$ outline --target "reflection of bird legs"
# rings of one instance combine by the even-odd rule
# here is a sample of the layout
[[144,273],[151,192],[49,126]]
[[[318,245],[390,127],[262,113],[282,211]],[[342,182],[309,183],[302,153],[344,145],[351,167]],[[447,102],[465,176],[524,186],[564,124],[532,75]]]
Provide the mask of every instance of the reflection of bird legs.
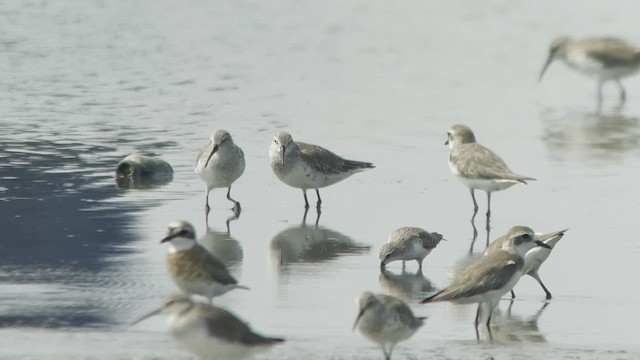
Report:
[[[314,224],[317,229],[319,221],[321,214],[321,209],[319,208],[316,209],[317,216]],[[303,215],[302,226],[305,226],[306,224],[306,220],[309,209],[310,208],[306,207]]]
[[[544,302],[542,306],[528,321],[530,323],[537,323],[537,322],[539,318],[550,303],[551,302]],[[509,305],[507,309],[507,314],[508,318],[512,318],[512,307],[514,303],[514,299],[511,299]]]
[[490,210],[491,202],[491,192],[487,192],[487,203],[488,209],[486,215],[486,230],[487,236],[486,241],[486,245],[488,248],[490,241],[490,226],[491,208]]
[[[227,232],[229,235],[230,233],[230,222],[239,219],[241,212],[241,208],[239,207],[234,207],[233,215],[227,218],[226,222]],[[207,221],[207,227],[208,225],[208,219]]]

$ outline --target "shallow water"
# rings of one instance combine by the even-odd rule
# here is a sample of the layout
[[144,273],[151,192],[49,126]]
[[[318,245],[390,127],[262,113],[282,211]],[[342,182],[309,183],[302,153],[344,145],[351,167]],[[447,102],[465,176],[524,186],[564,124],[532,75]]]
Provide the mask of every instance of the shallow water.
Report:
[[[285,337],[289,341],[259,357],[266,359],[366,359],[382,357],[378,349],[350,329],[356,314],[355,298],[364,290],[394,294],[408,301],[416,314],[430,317],[415,337],[397,347],[394,358],[477,359],[631,359],[640,357],[635,329],[640,295],[627,278],[640,271],[639,250],[630,221],[640,208],[634,171],[640,167],[640,79],[625,80],[629,100],[624,108],[616,109],[615,87],[607,88],[603,113],[595,114],[595,83],[553,63],[539,86],[535,81],[551,38],[559,34],[618,34],[640,44],[635,34],[639,5],[629,2],[597,2],[584,9],[584,2],[402,2],[334,1],[310,4],[289,1],[221,3],[195,0],[190,2],[9,2],[0,5],[3,90],[0,94],[0,216],[4,230],[0,246],[0,357],[34,359],[134,358],[139,359],[192,358],[171,340],[160,317],[129,327],[131,321],[159,305],[175,289],[164,269],[165,246],[159,244],[169,221],[186,218],[196,226],[202,243],[228,263],[236,277],[252,290],[231,292],[215,300],[249,322],[258,332]],[[535,280],[525,277],[516,287],[517,300],[501,302],[492,343],[476,340],[472,322],[476,307],[445,304],[419,305],[417,300],[446,285],[456,267],[467,262],[473,233],[469,192],[448,172],[446,129],[459,121],[472,127],[481,143],[501,154],[514,171],[539,179],[493,195],[490,239],[496,238],[518,223],[544,232],[570,228],[541,270],[541,277],[555,297],[548,303]],[[268,167],[267,154],[272,135],[285,128],[295,139],[320,144],[345,157],[372,162],[378,167],[322,191],[323,209],[316,229],[314,209],[303,220],[302,195],[279,182]],[[196,154],[217,128],[227,128],[244,150],[248,168],[232,189],[244,209],[239,219],[226,223],[230,206],[222,189],[212,192],[213,209],[206,227],[204,215],[204,186],[193,172]],[[401,226],[418,226],[444,234],[446,240],[426,259],[421,273],[415,263],[389,265],[385,273],[379,271],[377,252],[392,231]],[[140,190],[118,189],[113,174],[118,161],[134,152],[160,157],[173,164],[174,178],[170,185]],[[486,198],[481,194],[474,254],[484,250]]]

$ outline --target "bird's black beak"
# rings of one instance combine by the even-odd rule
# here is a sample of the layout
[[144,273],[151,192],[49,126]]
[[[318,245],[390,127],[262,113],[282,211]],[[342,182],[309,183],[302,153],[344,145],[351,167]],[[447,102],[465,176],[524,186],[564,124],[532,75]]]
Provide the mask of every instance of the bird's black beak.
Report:
[[281,155],[281,165],[284,166],[285,160],[284,162],[285,156],[285,147],[284,145],[280,147]]
[[175,238],[181,235],[180,232],[178,232],[170,234],[161,240],[160,243],[164,243],[170,241]]
[[545,72],[553,60],[553,53],[550,53],[540,73],[538,80],[538,82],[542,82],[541,81]]
[[129,326],[133,326],[140,322],[149,318],[157,315],[161,313],[162,309],[157,309],[135,320],[129,324]]
[[214,155],[215,151],[216,153],[219,147],[218,145],[214,145],[212,151],[208,157],[206,162],[205,163],[205,168],[208,164],[208,163],[213,155]]
[[535,243],[537,246],[545,247],[544,248],[550,249],[552,248],[548,245],[538,240],[536,240]]
[[448,139],[445,143],[445,145],[448,145],[449,144],[449,140]]

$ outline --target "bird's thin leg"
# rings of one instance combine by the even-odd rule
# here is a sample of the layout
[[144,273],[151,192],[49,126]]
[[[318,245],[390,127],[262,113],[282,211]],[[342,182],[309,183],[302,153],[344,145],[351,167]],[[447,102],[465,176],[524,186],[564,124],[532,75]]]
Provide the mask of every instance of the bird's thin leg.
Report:
[[231,184],[228,189],[227,195],[227,199],[233,202],[234,204],[233,210],[235,213],[239,213],[241,210],[241,206],[239,202],[231,198],[230,194],[231,188]]
[[477,341],[480,342],[479,329],[478,331],[480,313],[481,309],[481,303],[479,303],[478,306],[475,319],[474,322]]
[[381,345],[382,350],[385,357],[385,360],[390,360],[390,354],[388,353],[385,345]]
[[541,286],[545,292],[546,294],[546,299],[548,300],[552,298],[552,295],[543,283],[538,274],[537,273],[532,275],[536,280]]
[[476,214],[478,210],[478,208],[479,208],[475,197],[475,193],[473,188],[470,188],[470,191],[472,198],[474,206],[474,218]]
[[307,198],[306,189],[302,189],[305,202],[305,209],[308,209],[309,207],[309,203]]
[[515,299],[516,296],[513,290],[511,290],[511,298],[514,299]]
[[308,205],[306,208],[305,206],[305,210],[303,215],[302,226],[304,227],[306,224],[306,220],[309,209]]
[[492,307],[489,311],[489,316],[488,316],[486,324],[489,335],[490,342],[491,341],[493,341],[492,333],[490,324],[491,322],[493,310],[493,308]]
[[392,355],[393,349],[394,347],[392,343],[389,347],[388,354],[388,360],[390,360]]
[[619,95],[620,105],[623,105],[626,101],[626,92],[620,80],[621,79],[616,79],[616,84],[618,85],[619,91]]
[[316,207],[319,212],[322,204],[322,201],[320,196],[319,189],[315,189],[317,196],[317,202]]
[[317,228],[318,226],[320,217],[322,212],[321,213],[321,208],[318,207],[316,210],[317,210],[317,216],[315,222],[315,227]]
[[208,203],[209,194],[210,190],[208,186],[206,186],[205,206],[205,215],[207,218],[210,211],[210,207]]

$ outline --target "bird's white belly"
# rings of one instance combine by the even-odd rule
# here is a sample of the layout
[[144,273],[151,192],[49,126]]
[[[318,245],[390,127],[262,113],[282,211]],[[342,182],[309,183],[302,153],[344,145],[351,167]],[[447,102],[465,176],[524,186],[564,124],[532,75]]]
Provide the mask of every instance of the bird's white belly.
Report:
[[295,165],[291,167],[289,172],[279,172],[278,177],[286,184],[294,188],[307,189],[313,189],[322,188],[336,183],[350,176],[352,173],[340,173],[336,174],[328,173],[324,173],[316,171],[301,161],[298,161]]
[[482,190],[487,192],[491,192],[503,190],[508,188],[516,184],[517,182],[513,180],[509,180],[479,179],[474,179],[458,176],[458,179],[469,188]]
[[580,53],[570,54],[566,62],[569,67],[587,76],[598,78],[602,80],[608,80],[617,79],[632,75],[638,71],[640,67],[634,66],[606,66],[601,62],[596,59],[592,58],[581,52]]

